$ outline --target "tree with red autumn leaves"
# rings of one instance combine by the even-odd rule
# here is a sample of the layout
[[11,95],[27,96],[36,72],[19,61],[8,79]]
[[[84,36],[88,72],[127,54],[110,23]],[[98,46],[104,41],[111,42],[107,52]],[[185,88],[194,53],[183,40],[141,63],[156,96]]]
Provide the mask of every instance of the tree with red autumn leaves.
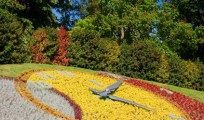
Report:
[[66,66],[67,64],[68,66],[69,60],[66,56],[68,53],[68,52],[67,48],[69,43],[69,39],[68,32],[64,29],[65,28],[61,26],[59,31],[58,32],[58,38],[59,44],[57,52],[52,63],[53,64],[62,65]]
[[35,42],[33,46],[31,47],[33,56],[33,62],[38,63],[45,63],[46,61],[46,57],[43,52],[45,50],[49,43],[49,38],[48,40],[47,35],[44,29],[40,28],[38,29],[34,32],[33,37],[35,40]]

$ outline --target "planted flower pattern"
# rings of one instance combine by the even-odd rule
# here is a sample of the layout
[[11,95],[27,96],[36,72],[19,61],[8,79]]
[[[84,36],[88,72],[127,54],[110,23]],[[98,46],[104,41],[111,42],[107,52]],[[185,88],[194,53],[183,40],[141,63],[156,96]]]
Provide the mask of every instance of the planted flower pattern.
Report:
[[14,84],[14,80],[10,80],[2,78],[0,78],[0,115],[0,119],[3,120],[28,120],[30,119],[35,120],[39,119],[40,120],[44,119],[45,120],[62,120],[64,119],[51,115],[53,114],[48,114],[47,112],[43,111],[35,106],[33,104],[21,97],[15,89]]
[[[81,108],[83,114],[82,119],[87,120],[93,119],[102,120],[106,119],[111,120],[121,120],[125,119],[126,120],[131,119],[129,120],[135,119],[142,120],[146,119],[155,120],[162,119],[169,120],[173,119],[168,114],[172,114],[180,118],[189,119],[184,112],[183,112],[173,104],[162,98],[154,94],[139,87],[134,86],[124,82],[118,89],[114,94],[114,95],[125,99],[130,100],[143,105],[148,106],[156,110],[150,112],[138,107],[127,104],[117,101],[113,101],[109,99],[99,99],[99,97],[95,95],[90,91],[88,89],[89,87],[94,88],[102,91],[105,87],[110,85],[116,82],[116,79],[108,77],[85,73],[73,71],[67,73],[62,71],[43,71],[39,73],[43,75],[48,74],[54,77],[48,77],[49,79],[46,78],[34,73],[29,77],[28,81],[36,82],[41,81],[45,82],[51,85],[53,88],[58,90],[66,95],[70,96]],[[100,86],[91,82],[93,80],[103,84]]]
[[[23,73],[18,79],[1,77],[0,91],[0,105],[2,109],[0,111],[0,119],[47,119],[52,120],[62,119],[71,120],[75,118],[80,120],[82,119],[86,120],[95,119],[99,120],[102,119],[115,120],[126,119],[124,120],[133,119],[141,120],[145,119],[156,120],[161,119],[170,120],[175,119],[186,120],[190,119],[195,120],[204,120],[204,104],[199,102],[198,101],[181,94],[174,91],[151,84],[139,80],[127,78],[123,76],[119,76],[112,74],[102,72],[98,74],[91,74],[73,71],[64,71],[56,70],[52,71],[40,70]],[[93,94],[88,88],[93,88],[98,90],[102,90],[117,81],[117,79],[126,79],[113,95],[153,108],[155,109],[150,112],[136,106],[134,106],[117,101],[113,101],[110,99],[100,99],[99,96]],[[21,80],[23,79],[29,79],[27,80]],[[16,111],[17,107],[19,111]],[[28,114],[32,113],[32,115]]]
[[53,108],[54,108],[59,111],[66,115],[68,115],[72,118],[75,118],[74,111],[74,110],[70,104],[62,97],[53,91],[49,89],[40,89],[35,86],[34,86],[32,82],[27,82],[27,87],[28,89],[34,97],[35,97],[43,103],[44,103]]

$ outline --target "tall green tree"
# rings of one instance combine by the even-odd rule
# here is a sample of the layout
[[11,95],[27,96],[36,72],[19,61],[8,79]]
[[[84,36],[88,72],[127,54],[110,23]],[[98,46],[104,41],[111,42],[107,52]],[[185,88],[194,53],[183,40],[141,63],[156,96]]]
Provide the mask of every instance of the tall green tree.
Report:
[[197,26],[195,30],[197,35],[199,39],[198,45],[198,49],[197,54],[196,54],[199,59],[204,63],[204,26],[199,26],[198,28]]
[[25,9],[26,8],[17,1],[15,0],[1,0],[0,3],[0,8],[3,9],[7,10],[11,13],[16,13],[21,11]]
[[33,28],[29,20],[24,19],[20,19],[15,15],[12,14],[8,11],[4,9],[0,9],[0,15],[1,13],[0,20],[0,57],[0,63],[15,63],[30,62],[31,56],[31,54],[29,50],[29,42],[30,32],[31,32]]
[[192,24],[194,27],[199,26],[204,26],[204,1],[202,0],[171,0],[172,4],[177,8],[180,14],[180,16],[179,14],[180,19]]
[[[182,54],[178,54],[182,56],[182,58],[194,59],[197,57],[202,61],[204,60],[203,57],[203,53],[204,49],[203,44],[203,35],[202,35],[204,23],[204,1],[200,0],[164,0],[162,6],[162,7],[167,5],[168,2],[171,6],[171,8],[174,12],[176,10],[178,14],[176,15],[176,19],[174,19],[174,23],[178,24],[176,25],[170,24],[173,26],[175,26],[179,25],[178,30],[178,32],[174,31],[178,36],[175,36],[173,37],[179,40],[175,40],[179,45],[180,43],[179,47],[183,49],[184,47],[182,46],[186,46],[185,50],[181,50]],[[179,31],[183,31],[183,34],[178,35]],[[163,15],[164,16],[163,14],[161,17],[161,19]],[[169,29],[173,28],[172,26],[171,28]],[[180,39],[183,38],[183,40]],[[189,25],[186,24],[188,23]]]
[[141,38],[146,38],[150,37],[149,34],[152,31],[154,23],[156,20],[157,16],[156,12],[157,8],[156,2],[153,0],[145,1],[141,0],[137,1],[115,0],[91,0],[88,5],[87,9],[88,17],[84,19],[92,19],[90,20],[84,20],[87,21],[91,21],[93,22],[89,24],[95,27],[93,27],[93,29],[100,32],[102,37],[107,37],[115,39],[118,39],[118,42],[121,43],[123,39],[127,39],[130,43],[133,40]]
[[198,45],[199,39],[195,31],[190,23],[185,23],[184,21],[180,21],[179,16],[179,12],[172,4],[167,2],[163,2],[163,4],[159,10],[158,16],[159,16],[158,22],[156,23],[157,25],[157,37],[162,43],[167,45],[171,50],[175,52],[183,58],[186,59],[192,59],[192,60],[196,58],[196,53],[198,49]]
[[[16,2],[22,6],[23,6],[23,9],[19,10],[13,11],[13,13],[18,15],[20,17],[28,19],[33,23],[33,25],[35,28],[36,30],[38,27],[49,26],[54,26],[58,23],[57,22],[55,15],[52,12],[52,6],[57,2],[54,0],[15,0]],[[8,1],[12,1],[14,0],[10,0]],[[11,4],[13,4],[12,2]]]
[[83,18],[81,19],[85,18],[86,14],[85,12],[87,11],[85,11],[88,1],[89,0],[58,0],[57,4],[54,4],[53,8],[59,13],[60,17],[59,19],[60,25],[64,26],[68,29],[72,29],[74,27],[75,23],[78,19]]

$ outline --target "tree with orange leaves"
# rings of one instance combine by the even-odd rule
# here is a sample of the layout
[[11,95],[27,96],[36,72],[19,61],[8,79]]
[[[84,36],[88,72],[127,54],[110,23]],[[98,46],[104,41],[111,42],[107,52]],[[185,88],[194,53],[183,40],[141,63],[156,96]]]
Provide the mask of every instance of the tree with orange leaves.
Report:
[[65,66],[68,65],[69,61],[69,59],[65,56],[69,53],[68,52],[67,48],[69,43],[69,39],[68,32],[64,29],[65,28],[61,26],[59,31],[58,32],[58,38],[59,44],[58,48],[57,53],[55,56],[53,61],[52,64],[63,65]]
[[48,60],[47,59],[43,52],[45,50],[49,43],[49,40],[45,31],[43,28],[40,28],[38,29],[34,32],[33,37],[35,40],[35,42],[33,46],[31,47],[33,55],[33,62],[38,63],[44,63]]

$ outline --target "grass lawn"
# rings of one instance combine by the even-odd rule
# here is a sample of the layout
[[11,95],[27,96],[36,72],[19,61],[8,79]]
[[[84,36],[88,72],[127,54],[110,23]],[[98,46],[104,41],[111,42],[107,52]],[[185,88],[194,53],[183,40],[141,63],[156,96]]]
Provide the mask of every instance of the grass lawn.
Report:
[[97,71],[95,71],[87,69],[80,68],[68,66],[60,66],[56,65],[42,64],[29,63],[25,63],[23,64],[10,64],[0,65],[0,75],[10,76],[11,77],[15,77],[22,73],[30,70],[45,69],[52,69],[50,70],[54,69],[52,70],[56,69],[69,70],[74,70],[84,72],[93,73],[97,73]]
[[[11,77],[15,77],[17,76],[21,73],[25,72],[29,70],[40,69],[55,69],[70,70],[74,70],[83,72],[94,73],[98,73],[98,71],[95,71],[87,69],[80,68],[68,66],[65,67],[65,66],[50,65],[46,64],[39,64],[29,63],[25,63],[23,64],[10,64],[0,65],[0,75],[10,76]],[[192,89],[188,89],[175,86],[153,82],[147,81],[153,84],[156,84],[160,86],[169,88],[170,89],[181,93],[196,99],[204,103],[204,92],[202,91],[197,91]]]
[[171,89],[171,90],[179,92],[187,96],[191,96],[190,97],[198,100],[199,101],[204,103],[204,91],[198,91],[193,89],[189,89],[176,86],[165,84],[155,82],[149,81],[147,81],[147,82],[158,85],[162,87],[165,87]]

